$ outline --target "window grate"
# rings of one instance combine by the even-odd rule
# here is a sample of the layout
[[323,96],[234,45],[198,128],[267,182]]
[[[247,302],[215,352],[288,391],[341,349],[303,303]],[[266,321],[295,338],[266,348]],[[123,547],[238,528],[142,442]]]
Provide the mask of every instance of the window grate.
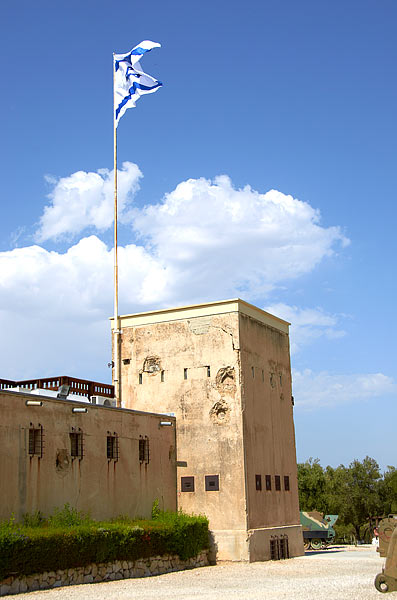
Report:
[[140,436],[139,443],[139,459],[140,463],[149,464],[150,457],[149,444],[149,439],[146,435],[145,437]]
[[38,427],[34,427],[31,425],[29,429],[29,433],[28,448],[30,456],[36,456],[40,459],[43,455],[43,428],[40,424]]
[[273,560],[279,560],[279,542],[278,538],[271,537],[273,538],[271,539],[270,540],[270,559]]
[[77,431],[73,429],[69,434],[70,440],[71,455],[73,459],[74,458],[82,459],[84,454],[83,449],[83,434],[80,429]]
[[119,449],[118,436],[115,432],[112,434],[108,431],[107,438],[107,459],[109,460],[113,460],[117,461],[119,457]]
[[279,552],[281,560],[282,559],[288,559],[289,557],[289,544],[288,537],[289,536],[285,535],[281,537],[279,541],[280,552]]

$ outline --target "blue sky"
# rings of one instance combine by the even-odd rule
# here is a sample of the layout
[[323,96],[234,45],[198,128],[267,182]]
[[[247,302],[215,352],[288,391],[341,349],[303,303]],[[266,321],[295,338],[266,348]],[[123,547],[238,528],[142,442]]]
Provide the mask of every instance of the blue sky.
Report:
[[110,340],[108,318],[112,313],[112,274],[111,171],[113,167],[112,52],[125,52],[145,38],[163,45],[144,57],[142,66],[165,84],[156,94],[144,98],[122,118],[118,131],[119,168],[122,176],[120,227],[120,308],[122,313],[239,296],[290,320],[298,461],[313,456],[332,466],[370,455],[384,467],[397,464],[395,437],[396,396],[394,293],[396,154],[396,3],[392,0],[335,2],[264,0],[201,2],[64,1],[14,2],[3,0],[0,45],[3,92],[0,98],[2,189],[2,217],[0,224],[0,349],[3,377],[18,378],[64,374],[109,381]]

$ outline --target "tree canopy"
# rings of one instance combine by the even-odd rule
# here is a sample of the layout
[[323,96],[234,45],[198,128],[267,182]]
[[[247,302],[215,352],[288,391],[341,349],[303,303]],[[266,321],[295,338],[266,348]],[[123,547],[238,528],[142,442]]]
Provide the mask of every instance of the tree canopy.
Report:
[[376,460],[367,456],[361,461],[353,460],[348,467],[341,465],[336,468],[328,466],[324,469],[320,464],[319,459],[309,458],[306,462],[298,464],[298,478],[300,510],[307,511],[316,510],[325,514],[339,514],[338,526],[350,526],[354,532],[357,539],[361,539],[364,525],[373,522],[375,517],[386,515],[397,511],[397,469],[391,466],[382,474]]

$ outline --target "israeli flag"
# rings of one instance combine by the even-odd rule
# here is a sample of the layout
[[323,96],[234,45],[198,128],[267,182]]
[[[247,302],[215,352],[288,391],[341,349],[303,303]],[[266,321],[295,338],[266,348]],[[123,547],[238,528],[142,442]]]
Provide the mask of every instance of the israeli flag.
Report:
[[114,54],[114,98],[115,126],[117,126],[120,119],[128,108],[135,107],[136,102],[142,95],[155,92],[158,88],[162,86],[162,83],[142,71],[139,61],[140,57],[145,53],[157,47],[161,47],[161,44],[146,40],[135,47],[128,53],[124,54]]

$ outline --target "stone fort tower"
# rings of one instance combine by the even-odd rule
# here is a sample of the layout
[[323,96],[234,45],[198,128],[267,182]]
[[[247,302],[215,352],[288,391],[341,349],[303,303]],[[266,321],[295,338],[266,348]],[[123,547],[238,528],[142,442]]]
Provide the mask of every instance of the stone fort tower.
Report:
[[265,560],[282,555],[294,556],[304,554],[298,502],[297,475],[289,346],[289,323],[239,299],[230,300],[121,316],[121,398],[123,407],[143,411],[172,413],[177,417],[178,506],[186,512],[205,513],[209,519],[218,560]]

